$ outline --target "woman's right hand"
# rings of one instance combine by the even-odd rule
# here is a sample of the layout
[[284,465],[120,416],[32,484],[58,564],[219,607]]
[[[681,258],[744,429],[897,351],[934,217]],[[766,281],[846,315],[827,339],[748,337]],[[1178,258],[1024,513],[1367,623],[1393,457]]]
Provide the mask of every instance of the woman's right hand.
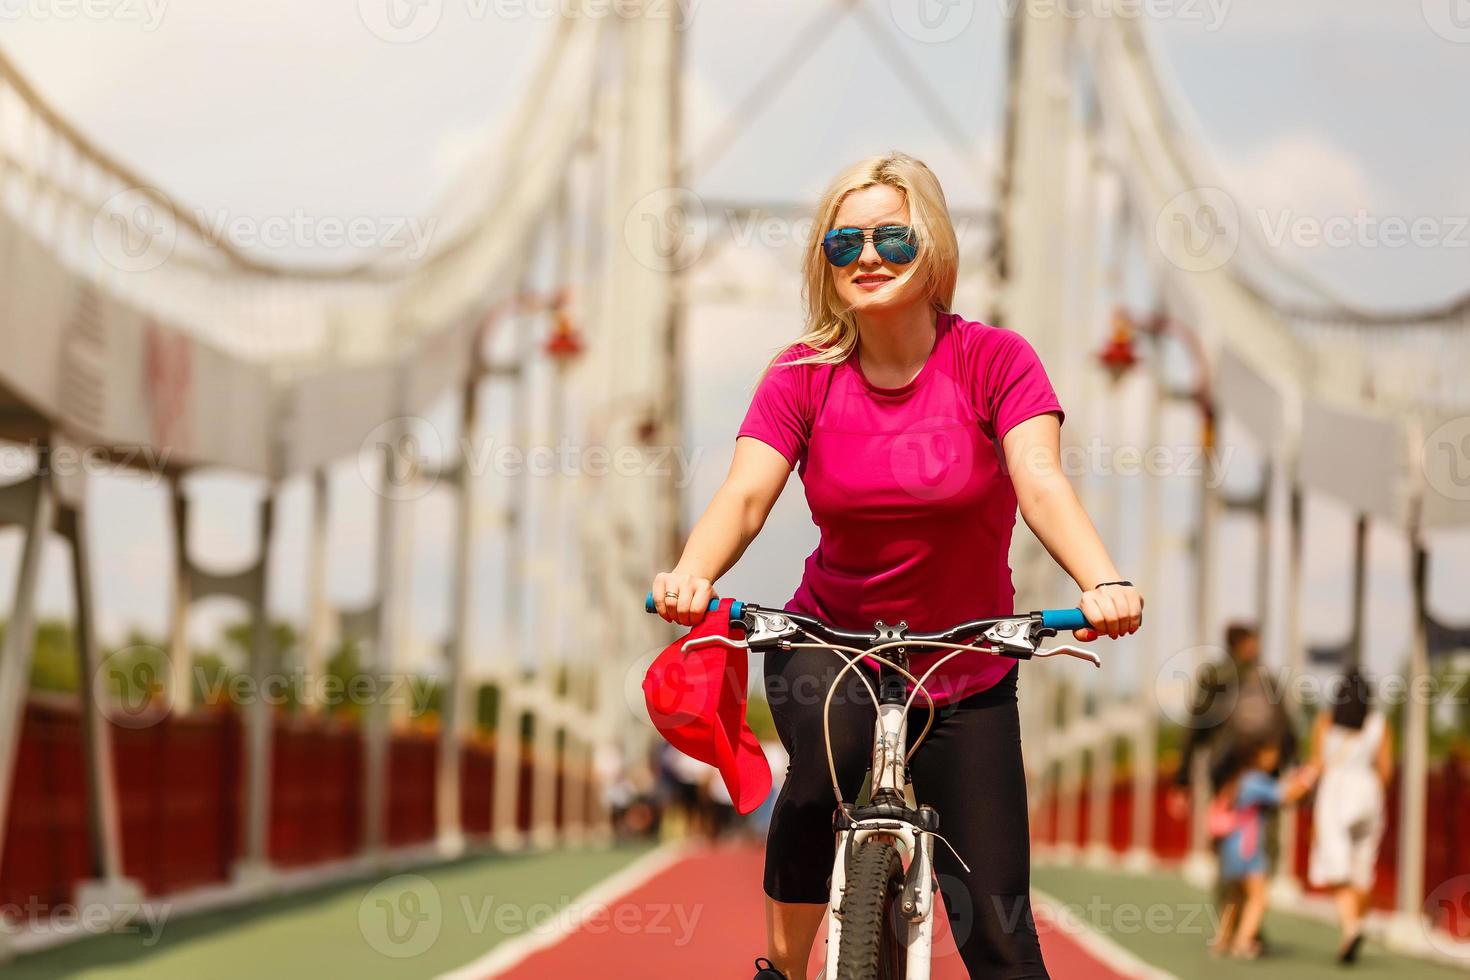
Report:
[[710,579],[697,577],[685,572],[676,570],[656,574],[651,588],[657,613],[667,621],[686,626],[692,626],[700,622],[707,613],[710,600],[719,598]]

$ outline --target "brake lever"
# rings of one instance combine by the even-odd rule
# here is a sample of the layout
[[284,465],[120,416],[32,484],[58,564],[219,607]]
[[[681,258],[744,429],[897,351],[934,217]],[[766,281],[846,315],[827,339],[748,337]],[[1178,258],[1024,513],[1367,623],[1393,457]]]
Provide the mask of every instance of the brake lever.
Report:
[[693,648],[715,644],[722,644],[735,649],[749,649],[748,641],[738,641],[722,635],[712,634],[691,639],[682,645],[681,650],[686,652]]
[[780,642],[798,633],[797,625],[786,617],[776,613],[747,609],[744,617],[738,621],[745,631],[745,640],[735,640],[720,634],[712,634],[687,641],[680,649],[685,650],[718,643],[734,649],[759,650],[776,645],[784,645]]
[[1096,653],[1085,648],[1069,644],[1065,644],[1048,648],[1044,650],[1037,650],[1033,656],[1039,658],[1061,655],[1070,656],[1090,662],[1096,667],[1101,667],[1101,659]]

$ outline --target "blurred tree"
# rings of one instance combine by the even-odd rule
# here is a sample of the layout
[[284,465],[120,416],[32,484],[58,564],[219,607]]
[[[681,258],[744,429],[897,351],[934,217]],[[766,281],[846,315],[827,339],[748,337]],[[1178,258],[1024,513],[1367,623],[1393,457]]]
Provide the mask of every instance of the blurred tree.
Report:
[[[76,692],[78,683],[78,660],[74,634],[70,622],[56,619],[44,619],[37,624],[30,678],[31,689],[64,692]],[[4,630],[0,629],[0,639]]]
[[418,674],[410,677],[408,687],[412,697],[411,716],[415,718],[436,719],[442,716],[444,691],[444,682],[440,678],[425,674]]
[[127,644],[107,653],[104,659],[103,668],[108,690],[125,704],[139,704],[166,690],[170,675],[167,656],[158,644],[144,642]]
[[322,688],[325,695],[324,711],[330,715],[360,720],[363,705],[353,691],[363,690],[364,682],[358,678],[365,678],[366,674],[361,667],[361,646],[355,638],[346,638],[339,644],[328,660],[326,667],[326,683]]
[[476,725],[487,733],[494,733],[498,726],[499,702],[499,687],[493,683],[488,683],[480,686],[476,693]]
[[778,740],[778,736],[769,703],[764,697],[754,696],[748,699],[747,712],[748,723],[755,735],[762,741]]
[[239,671],[229,664],[215,647],[207,647],[193,650],[190,676],[193,693],[193,703],[202,706],[232,706],[233,693],[237,688]]
[[[267,643],[267,670],[279,670],[282,665],[299,662],[299,637],[295,625],[284,621],[275,621],[269,624]],[[227,625],[222,633],[225,648],[240,655],[242,664],[248,664],[252,647],[253,626],[249,619]]]

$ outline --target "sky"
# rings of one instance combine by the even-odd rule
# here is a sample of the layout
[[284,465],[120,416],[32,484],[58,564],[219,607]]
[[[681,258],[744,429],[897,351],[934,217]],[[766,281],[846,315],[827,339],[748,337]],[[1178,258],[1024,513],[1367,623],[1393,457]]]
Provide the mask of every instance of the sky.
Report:
[[[220,216],[420,216],[433,212],[451,181],[466,180],[517,104],[552,25],[550,0],[424,0],[415,8],[396,0],[260,1],[246,5],[215,0],[95,0],[85,15],[66,0],[0,0],[0,45],[65,116],[102,146],[179,198]],[[1451,0],[1292,0],[1145,0],[1149,28],[1206,153],[1231,191],[1270,227],[1354,216],[1436,218],[1446,230],[1470,211],[1470,127],[1465,126],[1464,93],[1470,90],[1470,22]],[[1003,14],[1014,0],[925,0],[928,21],[902,0],[868,0],[885,38],[919,64],[927,91],[913,93],[852,17],[835,19],[803,56],[780,96],[745,116],[735,139],[693,182],[709,199],[809,201],[838,166],[869,153],[902,147],[936,170],[953,208],[981,208],[994,202],[1003,79]],[[795,278],[761,255],[727,257],[740,274],[769,275],[791,301],[736,309],[712,305],[690,311],[689,447],[700,449],[685,518],[695,520],[723,476],[751,382],[772,348],[800,331]],[[817,2],[686,0],[685,144],[698,161],[769,63],[808,20],[831,15]],[[132,624],[160,634],[167,624],[169,551],[164,494],[134,478],[106,478],[93,491],[103,640],[116,642]],[[1276,253],[1312,272],[1355,303],[1386,308],[1431,303],[1466,290],[1470,234],[1423,247],[1360,239],[1338,248],[1282,242]],[[1345,634],[1351,515],[1328,499],[1308,501],[1304,629],[1312,642],[1337,642]],[[774,603],[789,596],[816,536],[793,478],[761,538],[721,584],[722,592]],[[329,594],[341,606],[359,606],[373,594],[372,495],[350,459],[334,470]],[[250,562],[259,483],[222,473],[191,478],[198,557],[218,571]],[[422,636],[442,639],[447,628],[452,501],[437,490],[414,512],[411,619]],[[1370,662],[1392,665],[1408,636],[1407,552],[1401,533],[1378,527],[1371,540]],[[298,621],[304,612],[303,560],[309,501],[302,480],[288,482],[277,510],[283,544],[273,558],[272,611]],[[1234,518],[1224,538],[1220,616],[1250,615],[1253,535]],[[1466,535],[1439,536],[1430,599],[1448,614],[1470,562]],[[1136,564],[1142,517],[1129,490],[1111,527],[1116,551]],[[45,612],[70,610],[63,549],[49,549],[41,599]],[[1188,635],[1187,594],[1160,591],[1155,627],[1174,637]],[[434,28],[412,44],[384,40],[388,1],[402,17],[437,16]],[[203,642],[240,609],[212,601],[197,608],[190,629]],[[346,251],[299,241],[268,256],[280,260],[331,263]],[[12,594],[17,534],[0,531],[0,595]],[[1164,512],[1175,533],[1187,531],[1190,502],[1183,486],[1171,489]],[[940,133],[929,98],[961,127],[962,148]],[[1165,428],[1169,438],[1188,442],[1191,420],[1176,413]],[[478,567],[487,596],[495,590],[495,555],[485,554]],[[498,604],[488,597],[480,609],[480,629],[489,630]],[[1183,581],[1183,562],[1162,580]]]

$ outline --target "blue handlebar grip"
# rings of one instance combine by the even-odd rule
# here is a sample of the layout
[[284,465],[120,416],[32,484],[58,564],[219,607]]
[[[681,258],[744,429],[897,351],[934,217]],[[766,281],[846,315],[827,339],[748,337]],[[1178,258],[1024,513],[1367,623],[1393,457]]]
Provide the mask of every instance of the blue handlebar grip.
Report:
[[1060,630],[1075,630],[1091,627],[1080,609],[1072,609],[1063,609],[1045,610],[1041,612],[1042,624],[1045,628]]
[[[731,604],[730,615],[731,620],[740,619],[743,615],[743,601],[735,600]],[[645,607],[646,612],[653,613],[657,611],[652,592],[650,591],[646,594]],[[710,601],[707,611],[712,612],[717,611],[722,600],[714,597]]]

